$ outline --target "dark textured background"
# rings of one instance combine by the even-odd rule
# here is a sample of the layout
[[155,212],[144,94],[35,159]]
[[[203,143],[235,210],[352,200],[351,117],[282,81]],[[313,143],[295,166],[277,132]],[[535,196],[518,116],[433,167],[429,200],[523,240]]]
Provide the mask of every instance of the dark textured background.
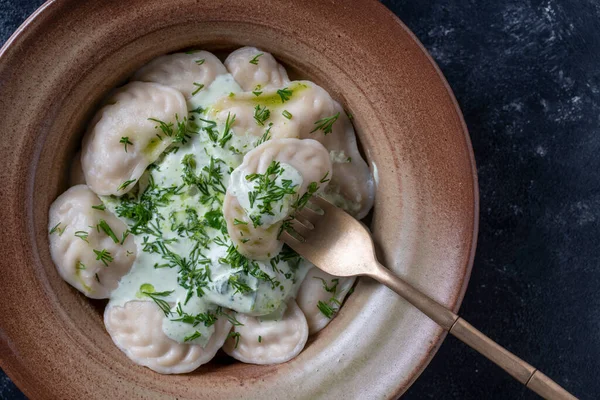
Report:
[[[399,1],[385,0],[385,4],[400,17],[424,44],[445,74],[461,106],[470,132],[477,161],[481,194],[481,210],[479,243],[471,280],[461,311],[464,317],[487,334],[546,373],[582,399],[597,398],[600,391],[600,251],[600,41],[600,0],[437,0]],[[448,338],[428,368],[406,394],[406,399],[533,399],[537,398],[489,362],[453,338]],[[0,0],[0,42],[4,42],[18,26],[43,1],[37,0]],[[19,391],[0,371],[0,398],[23,399]]]

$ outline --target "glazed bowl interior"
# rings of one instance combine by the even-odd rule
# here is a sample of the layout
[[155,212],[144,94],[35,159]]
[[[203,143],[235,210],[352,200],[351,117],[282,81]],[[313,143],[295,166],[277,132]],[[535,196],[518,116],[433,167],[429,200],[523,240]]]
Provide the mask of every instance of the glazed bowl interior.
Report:
[[159,55],[193,47],[224,54],[240,46],[253,45],[271,53],[297,77],[308,79],[322,86],[351,113],[364,154],[377,179],[376,203],[371,223],[380,261],[448,307],[457,310],[468,281],[474,249],[477,222],[477,190],[472,152],[461,114],[441,74],[410,32],[378,2],[359,2],[351,9],[315,0],[298,3],[225,1],[217,2],[134,0],[127,2],[69,0],[47,4],[5,47],[0,60],[0,75],[4,93],[0,94],[0,125],[11,146],[2,148],[4,167],[2,218],[16,234],[0,245],[8,256],[2,261],[4,302],[0,305],[2,366],[31,398],[131,398],[135,397],[222,398],[335,398],[352,392],[354,398],[391,398],[403,392],[429,362],[442,337],[441,329],[382,286],[362,278],[337,317],[325,330],[313,337],[299,357],[283,365],[261,366],[233,363],[221,356],[189,375],[164,376],[133,364],[114,346],[102,323],[103,301],[89,301],[60,279],[49,254],[47,233],[48,205],[67,188],[69,166],[88,122],[104,96],[146,62]]

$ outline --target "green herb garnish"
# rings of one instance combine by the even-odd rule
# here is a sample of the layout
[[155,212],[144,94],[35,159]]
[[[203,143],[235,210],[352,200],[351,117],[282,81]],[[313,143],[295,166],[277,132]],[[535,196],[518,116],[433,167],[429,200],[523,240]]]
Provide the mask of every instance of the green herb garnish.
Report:
[[257,147],[263,143],[271,139],[271,135],[270,132],[272,127],[272,123],[270,123],[269,126],[258,141],[256,142],[255,147]]
[[217,320],[217,316],[209,311],[204,313],[200,313],[195,315],[191,315],[183,311],[179,302],[176,307],[176,311],[178,318],[171,319],[171,321],[175,321],[190,324],[194,327],[202,323],[204,326],[209,327],[215,324]]
[[[283,179],[280,187],[276,182],[277,177],[281,175],[284,171],[279,162],[273,160],[264,174],[260,174],[256,173],[247,175],[246,180],[256,183],[252,190],[248,194],[251,207],[254,207],[254,203],[257,202],[257,207],[260,214],[275,215],[273,211],[273,203],[281,200],[287,195],[295,194],[297,186],[290,180]],[[260,215],[249,215],[249,217],[254,223],[255,227],[260,225]]]
[[216,209],[208,212],[204,215],[205,220],[207,225],[213,228],[218,230],[222,230],[225,223],[221,210]]
[[115,243],[120,243],[119,239],[116,236],[108,224],[105,220],[100,220],[98,224],[97,225],[97,229],[99,228],[100,229],[106,233]]
[[289,89],[287,87],[282,89],[277,90],[277,94],[280,96],[282,103],[289,100],[291,97],[293,93],[293,91]]
[[100,250],[93,249],[93,250],[96,255],[96,260],[98,260],[102,262],[105,266],[108,266],[108,263],[113,261],[113,257],[112,257],[110,252],[109,252],[105,249],[98,251]]
[[199,331],[195,331],[194,333],[188,336],[184,337],[184,342],[192,341],[193,340],[198,338],[202,336],[202,335]]
[[235,338],[235,347],[233,348],[237,349],[239,343],[239,339],[241,335],[239,332],[233,332],[233,331],[228,334],[228,338]]
[[196,94],[201,90],[203,89],[205,85],[194,82],[193,84],[196,88],[192,93],[191,92],[192,96]]
[[122,237],[120,241],[120,244],[123,245],[128,236],[129,236],[130,232],[129,230],[125,230],[122,235]]
[[322,301],[318,301],[317,307],[321,312],[324,315],[328,318],[331,319],[336,311],[329,304],[325,303]]
[[[55,226],[50,229],[49,234],[50,235],[56,233],[54,232],[58,232],[60,237],[61,234],[61,229],[60,231],[59,227],[61,224],[61,222],[60,222],[55,225]],[[64,231],[64,227],[63,229],[62,231]]]
[[333,125],[337,120],[339,116],[339,112],[334,115],[330,117],[327,117],[320,119],[314,123],[317,126],[309,133],[313,133],[318,130],[322,130],[325,135],[332,132],[332,127]]
[[[236,319],[233,315],[226,313],[223,311],[221,306],[218,306],[216,310],[216,315],[225,317],[233,326],[242,326],[245,324],[243,324]],[[231,312],[235,313],[235,310]]]
[[235,114],[231,115],[229,112],[227,117],[224,131],[221,137],[218,142],[218,143],[222,149],[225,145],[232,137],[231,128],[235,121],[236,116]]
[[203,167],[199,174],[196,174],[196,162],[193,154],[188,154],[182,158],[183,172],[183,182],[187,185],[197,187],[201,194],[200,202],[203,204],[212,204],[213,202],[222,203],[222,198],[226,192],[226,188],[223,183],[223,175],[221,169],[221,164],[224,164],[224,161],[218,158],[211,157],[210,161],[208,166]]
[[249,61],[249,63],[254,65],[258,65],[258,60],[262,55],[263,57],[263,53],[260,53],[256,55]]
[[288,119],[292,119],[292,117],[293,117],[291,113],[286,110],[285,109],[282,113],[283,116]]
[[241,281],[237,275],[231,275],[228,280],[228,282],[235,290],[233,294],[239,293],[243,295],[249,293],[253,291],[254,290],[245,283]]
[[314,279],[317,279],[321,281],[323,286],[324,290],[331,293],[336,293],[338,284],[339,284],[339,279],[336,278],[331,280],[331,286],[328,286],[326,281],[323,279],[318,277],[314,277]]
[[[163,121],[153,118],[148,118],[148,120],[158,123],[159,124],[155,126],[155,129],[159,129],[163,134],[169,137],[173,136],[173,123],[167,123]],[[163,137],[159,134],[157,134],[158,137],[161,141]]]
[[129,137],[121,137],[120,142],[121,143],[125,144],[124,145],[125,152],[127,153],[127,145],[133,145],[133,144],[129,139]]
[[170,304],[160,297],[166,297],[173,293],[174,291],[155,292],[153,286],[148,284],[144,284],[140,286],[140,293],[151,298],[163,312],[166,317],[168,317],[172,314]]
[[135,180],[137,179],[131,179],[133,180],[128,180],[122,183],[117,189],[117,191],[119,191],[123,190],[129,186],[131,184],[137,181]]
[[318,191],[319,187],[317,183],[316,182],[312,182],[307,186],[307,191],[292,204],[292,208],[293,208],[298,211],[304,208],[312,196]]
[[88,240],[88,232],[84,231],[76,231],[73,235],[89,243]]
[[254,118],[257,124],[264,127],[264,123],[269,119],[270,115],[270,110],[267,109],[266,106],[261,107],[260,105],[256,105],[254,114]]

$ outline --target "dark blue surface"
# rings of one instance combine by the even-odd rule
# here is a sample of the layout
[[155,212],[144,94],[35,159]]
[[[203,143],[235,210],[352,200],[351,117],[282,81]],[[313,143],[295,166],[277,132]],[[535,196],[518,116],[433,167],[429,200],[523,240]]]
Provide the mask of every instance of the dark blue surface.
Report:
[[[582,399],[597,398],[600,391],[600,304],[600,205],[600,2],[591,0],[568,1],[564,0],[529,1],[519,0],[419,0],[415,1],[384,1],[412,30],[434,57],[450,83],[462,108],[471,136],[478,166],[481,195],[481,219],[478,249],[470,285],[460,313],[475,326],[547,374]],[[406,394],[406,399],[533,399],[537,398],[488,361],[452,338],[448,338],[428,368]],[[0,1],[0,43],[4,41],[41,2],[36,0]],[[10,381],[0,373],[0,398],[19,399],[24,398]]]

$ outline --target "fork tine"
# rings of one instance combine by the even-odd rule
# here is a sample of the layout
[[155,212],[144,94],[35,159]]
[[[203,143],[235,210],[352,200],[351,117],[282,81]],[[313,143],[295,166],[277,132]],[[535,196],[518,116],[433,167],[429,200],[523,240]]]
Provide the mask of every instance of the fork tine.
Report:
[[293,236],[293,235],[286,231],[283,231],[280,236],[279,239],[285,243],[297,252],[301,250],[300,249],[299,247],[303,245],[305,241],[303,237],[299,235],[297,235],[298,237]]
[[296,219],[294,219],[290,221],[290,227],[298,234],[304,238],[306,238],[310,237],[310,236],[312,229],[305,226]]
[[310,221],[310,219],[305,217],[302,213],[296,213],[294,216],[294,217],[299,223],[303,225],[307,228],[311,230],[315,228],[314,224]]
[[334,208],[336,208],[335,205],[334,205],[321,197],[317,195],[315,195],[311,197],[309,201],[320,208],[326,213]]
[[323,213],[319,212],[322,210],[314,210],[308,207],[313,205],[309,203],[307,205],[299,210],[296,211],[296,215],[302,215],[305,219],[310,221],[313,225],[323,216]]

